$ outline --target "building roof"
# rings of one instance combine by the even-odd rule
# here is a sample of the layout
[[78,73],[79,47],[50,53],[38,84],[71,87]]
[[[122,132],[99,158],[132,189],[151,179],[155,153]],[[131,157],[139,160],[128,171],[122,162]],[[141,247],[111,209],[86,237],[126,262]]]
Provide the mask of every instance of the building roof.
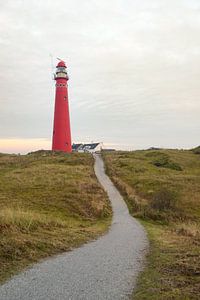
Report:
[[73,143],[72,146],[72,150],[77,150],[84,144],[81,143],[77,144]]
[[100,144],[98,143],[91,143],[89,144],[83,144],[82,149],[86,149],[85,148],[93,150],[94,149]]
[[72,150],[76,151],[81,150],[93,150],[101,143],[96,143],[82,144],[83,143],[75,144],[76,143],[72,144]]

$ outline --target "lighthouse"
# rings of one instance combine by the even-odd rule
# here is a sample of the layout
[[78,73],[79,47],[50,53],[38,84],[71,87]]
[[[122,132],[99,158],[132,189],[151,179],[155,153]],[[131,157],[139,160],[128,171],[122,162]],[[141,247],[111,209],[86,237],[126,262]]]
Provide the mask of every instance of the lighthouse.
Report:
[[56,67],[55,81],[56,81],[55,88],[56,86],[55,99],[54,122],[53,133],[52,150],[55,151],[71,152],[72,150],[71,140],[70,119],[69,110],[68,95],[68,91],[67,82],[69,78],[68,79],[67,69],[66,65],[64,61],[59,61],[59,62]]

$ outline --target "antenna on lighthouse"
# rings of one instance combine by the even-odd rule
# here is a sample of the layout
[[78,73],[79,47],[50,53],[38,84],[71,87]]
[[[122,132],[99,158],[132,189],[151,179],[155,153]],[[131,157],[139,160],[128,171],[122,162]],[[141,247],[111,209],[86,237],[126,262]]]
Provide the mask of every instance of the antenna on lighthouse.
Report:
[[52,80],[56,79],[55,78],[55,76],[53,62],[53,55],[51,53],[49,54],[51,58],[51,66]]
[[64,62],[66,61],[62,59],[57,57],[57,60]]

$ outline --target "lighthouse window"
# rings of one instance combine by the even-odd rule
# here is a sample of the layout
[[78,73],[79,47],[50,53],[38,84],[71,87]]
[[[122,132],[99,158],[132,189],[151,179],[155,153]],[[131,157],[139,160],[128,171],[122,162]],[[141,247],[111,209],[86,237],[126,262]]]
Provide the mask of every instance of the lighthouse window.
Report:
[[56,73],[57,77],[62,77],[66,78],[67,76],[67,74],[63,72],[58,72]]
[[57,70],[61,72],[65,72],[65,67],[61,67],[57,68]]

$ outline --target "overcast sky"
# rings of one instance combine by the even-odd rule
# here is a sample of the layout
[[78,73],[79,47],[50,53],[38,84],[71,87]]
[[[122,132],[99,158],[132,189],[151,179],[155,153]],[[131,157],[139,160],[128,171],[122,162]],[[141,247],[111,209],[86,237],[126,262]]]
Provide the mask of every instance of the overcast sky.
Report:
[[194,0],[57,0],[33,1],[12,0],[0,1],[0,142],[0,152],[27,151],[40,148],[50,148],[53,123],[54,97],[54,82],[52,81],[51,54],[53,55],[53,63],[56,64],[56,57],[61,57],[68,63],[69,89],[72,135],[73,142],[102,141],[108,146],[124,149],[140,149],[152,146],[188,148],[200,144],[200,0]]

